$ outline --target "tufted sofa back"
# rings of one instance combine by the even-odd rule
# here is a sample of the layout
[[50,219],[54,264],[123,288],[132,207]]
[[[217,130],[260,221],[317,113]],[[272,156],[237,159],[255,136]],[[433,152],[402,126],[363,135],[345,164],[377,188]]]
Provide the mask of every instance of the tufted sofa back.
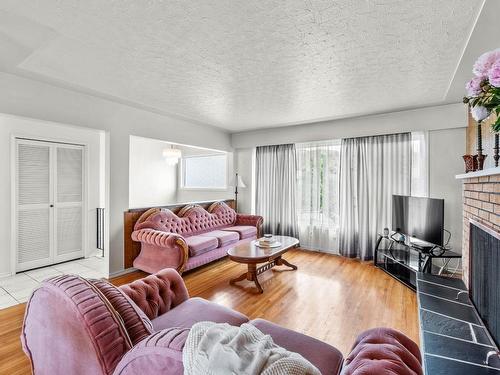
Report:
[[223,202],[217,202],[209,207],[208,211],[198,205],[192,205],[184,207],[179,213],[179,216],[167,209],[154,213],[141,222],[137,222],[134,229],[137,230],[150,228],[150,229],[179,234],[183,236],[189,236],[214,230],[234,225],[236,218],[236,212]]
[[157,273],[135,281],[131,283],[119,287],[146,315],[149,319],[153,319],[165,313],[176,306],[180,304],[189,298],[189,294],[182,278],[174,269],[166,268]]

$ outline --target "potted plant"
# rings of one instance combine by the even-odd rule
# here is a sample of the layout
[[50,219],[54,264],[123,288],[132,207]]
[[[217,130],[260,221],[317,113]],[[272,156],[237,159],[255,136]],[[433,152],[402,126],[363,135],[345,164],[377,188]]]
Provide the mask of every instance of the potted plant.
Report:
[[464,102],[469,104],[472,117],[478,122],[478,138],[477,142],[478,154],[477,156],[479,167],[478,169],[482,169],[482,165],[485,157],[482,153],[481,126],[481,122],[487,118],[493,113],[497,116],[496,121],[492,124],[492,128],[495,133],[495,157],[495,166],[498,166],[499,152],[500,111],[500,49],[496,49],[485,53],[478,58],[473,67],[474,76],[466,85],[467,96],[464,97]]

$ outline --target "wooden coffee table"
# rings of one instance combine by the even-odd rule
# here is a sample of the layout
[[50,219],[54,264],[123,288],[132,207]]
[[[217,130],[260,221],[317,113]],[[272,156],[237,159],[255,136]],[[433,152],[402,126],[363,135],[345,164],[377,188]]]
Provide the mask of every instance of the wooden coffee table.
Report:
[[[273,236],[281,245],[277,247],[262,248],[256,245],[257,240],[231,248],[227,252],[230,259],[236,262],[247,264],[249,268],[247,272],[234,279],[230,280],[231,285],[245,279],[254,282],[260,293],[264,292],[258,280],[258,275],[276,266],[285,265],[295,270],[298,268],[281,257],[282,255],[290,249],[298,246],[299,242],[296,238],[285,236]],[[257,266],[259,263],[266,263],[258,268]]]

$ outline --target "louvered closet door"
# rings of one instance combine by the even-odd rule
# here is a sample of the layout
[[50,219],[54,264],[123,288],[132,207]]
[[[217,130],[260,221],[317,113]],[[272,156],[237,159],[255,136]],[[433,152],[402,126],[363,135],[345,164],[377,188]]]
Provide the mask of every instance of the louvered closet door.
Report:
[[16,243],[17,257],[16,272],[46,265],[52,263],[52,245],[51,240],[52,226],[51,191],[52,187],[51,168],[51,158],[52,150],[49,144],[22,140],[18,140],[16,146],[16,186],[16,197],[17,203],[16,218],[17,224]]
[[83,248],[83,233],[84,225],[83,221],[84,171],[84,160],[83,147],[79,146],[65,145],[57,145],[54,153],[55,157],[54,208],[54,262],[60,262],[85,256],[84,255]]
[[16,266],[17,272],[83,257],[84,253],[83,239],[84,235],[84,150],[82,146],[18,139],[16,143]]

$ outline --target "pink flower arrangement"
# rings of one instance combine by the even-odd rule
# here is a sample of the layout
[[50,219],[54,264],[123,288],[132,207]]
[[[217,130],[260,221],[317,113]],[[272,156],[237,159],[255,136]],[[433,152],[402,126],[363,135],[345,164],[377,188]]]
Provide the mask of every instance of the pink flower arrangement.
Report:
[[500,59],[493,64],[488,73],[488,77],[489,81],[490,84],[495,87],[500,88]]
[[481,55],[475,63],[473,67],[473,73],[478,77],[487,77],[490,70],[492,66],[496,61],[500,60],[500,48],[492,51],[487,52]]
[[467,95],[473,97],[477,97],[482,91],[481,83],[482,84],[485,78],[481,77],[473,77],[466,85],[466,87]]
[[494,131],[500,131],[500,48],[485,53],[480,56],[475,63],[472,70],[475,76],[466,85],[467,96],[464,99],[464,103],[468,103],[473,117],[477,121],[482,121],[488,117],[491,113],[497,114],[497,120],[492,126]]

